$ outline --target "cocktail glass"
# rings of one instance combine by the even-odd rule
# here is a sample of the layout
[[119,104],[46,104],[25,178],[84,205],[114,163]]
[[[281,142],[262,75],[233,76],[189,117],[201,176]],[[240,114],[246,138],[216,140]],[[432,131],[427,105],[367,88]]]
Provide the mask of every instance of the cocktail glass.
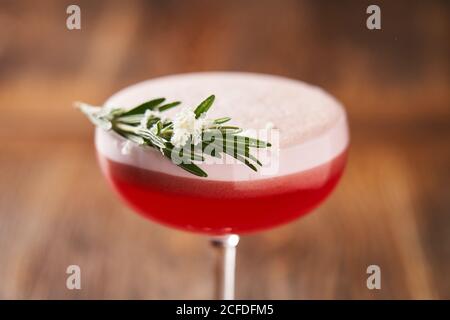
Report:
[[[144,101],[161,96],[187,103],[195,103],[214,93],[219,103],[213,111],[219,116],[230,116],[246,129],[254,125],[260,129],[264,123],[269,123],[278,133],[267,138],[277,138],[263,168],[255,173],[237,161],[203,164],[203,168],[209,175],[205,178],[194,176],[184,171],[162,156],[158,150],[134,146],[125,153],[123,149],[126,140],[114,132],[97,129],[95,141],[100,166],[108,181],[129,206],[148,219],[173,228],[207,235],[216,251],[215,283],[215,299],[234,299],[235,255],[240,235],[269,229],[292,221],[310,212],[327,198],[338,182],[345,167],[349,139],[345,111],[336,100],[318,88],[296,81],[279,77],[255,74],[222,72],[218,73],[198,73],[163,77],[143,82],[120,91],[105,103],[110,106],[130,107]],[[283,95],[288,102],[279,103],[279,108],[273,106]]]

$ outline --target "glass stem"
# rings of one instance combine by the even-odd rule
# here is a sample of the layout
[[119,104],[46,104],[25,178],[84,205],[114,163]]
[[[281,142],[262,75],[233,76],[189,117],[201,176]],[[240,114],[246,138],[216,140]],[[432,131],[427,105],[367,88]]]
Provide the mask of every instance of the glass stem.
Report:
[[234,300],[235,274],[235,266],[236,248],[239,241],[239,236],[233,234],[222,236],[212,237],[210,240],[212,246],[215,250],[215,289],[214,298],[220,300]]

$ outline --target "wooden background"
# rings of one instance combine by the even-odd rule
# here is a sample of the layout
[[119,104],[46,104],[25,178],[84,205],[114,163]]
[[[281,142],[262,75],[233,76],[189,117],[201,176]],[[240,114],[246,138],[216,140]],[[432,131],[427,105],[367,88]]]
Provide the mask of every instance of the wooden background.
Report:
[[[447,1],[377,1],[382,11],[382,31],[369,31],[365,26],[367,1],[227,0],[223,1],[78,1],[82,15],[82,31],[70,31],[65,28],[66,8],[72,1],[2,1],[0,8],[0,298],[40,299],[55,298],[67,299],[118,298],[156,299],[209,298],[212,294],[212,254],[205,238],[164,228],[141,218],[123,205],[107,186],[96,164],[92,140],[93,127],[70,105],[75,99],[101,104],[107,97],[122,87],[152,77],[174,73],[208,70],[236,70],[278,74],[304,80],[322,86],[347,105],[351,125],[352,145],[348,169],[338,189],[322,207],[302,220],[269,232],[243,237],[238,252],[237,298],[263,299],[391,299],[450,298],[450,123],[449,6]],[[82,291],[66,290],[66,266],[78,264],[82,272]],[[371,264],[380,265],[382,273],[382,289],[371,291],[366,288],[366,267]]]

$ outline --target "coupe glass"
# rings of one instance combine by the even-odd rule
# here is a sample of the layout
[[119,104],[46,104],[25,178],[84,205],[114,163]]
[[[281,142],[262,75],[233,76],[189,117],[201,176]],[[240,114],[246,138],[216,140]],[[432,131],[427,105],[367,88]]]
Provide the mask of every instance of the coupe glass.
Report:
[[[117,107],[130,107],[159,96],[188,103],[199,102],[210,94],[216,94],[218,106],[213,105],[212,110],[219,116],[231,116],[233,121],[246,128],[269,121],[272,128],[266,137],[273,145],[265,156],[264,167],[258,172],[254,172],[244,165],[231,161],[224,163],[207,163],[200,165],[209,175],[205,178],[197,177],[176,166],[157,150],[135,145],[125,153],[123,149],[126,142],[122,137],[111,131],[96,130],[95,142],[100,166],[108,181],[127,204],[144,217],[172,228],[207,235],[216,252],[215,283],[215,299],[234,299],[235,255],[240,235],[269,229],[292,221],[310,212],[326,198],[337,184],[345,167],[349,139],[345,111],[339,103],[320,89],[301,82],[273,76],[239,73],[198,73],[165,77],[143,82],[120,91],[107,101],[106,105]],[[283,94],[289,96],[288,103],[277,108],[268,107]],[[239,100],[242,105],[236,106]],[[293,122],[297,116],[299,121]]]

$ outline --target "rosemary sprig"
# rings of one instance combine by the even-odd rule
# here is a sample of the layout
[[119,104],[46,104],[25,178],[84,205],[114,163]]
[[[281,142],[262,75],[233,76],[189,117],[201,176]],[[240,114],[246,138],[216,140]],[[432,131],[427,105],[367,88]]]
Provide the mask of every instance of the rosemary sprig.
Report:
[[[175,119],[169,119],[163,116],[163,112],[182,104],[178,101],[165,103],[165,98],[154,99],[141,104],[129,110],[121,108],[95,107],[84,103],[76,103],[79,108],[93,124],[105,130],[112,130],[134,144],[158,149],[166,157],[170,159],[183,169],[197,176],[207,177],[207,173],[200,168],[195,162],[205,162],[204,154],[222,159],[222,154],[226,154],[242,162],[254,171],[263,164],[249,152],[251,148],[264,148],[271,147],[270,143],[239,134],[243,131],[238,127],[224,124],[230,121],[229,116],[208,121],[205,116],[214,103],[215,96],[211,95],[203,101],[193,111],[187,110],[187,118],[195,122],[201,122],[200,132],[189,132],[181,131],[177,127],[180,121],[176,114]],[[174,162],[174,157],[177,157],[179,161]]]

